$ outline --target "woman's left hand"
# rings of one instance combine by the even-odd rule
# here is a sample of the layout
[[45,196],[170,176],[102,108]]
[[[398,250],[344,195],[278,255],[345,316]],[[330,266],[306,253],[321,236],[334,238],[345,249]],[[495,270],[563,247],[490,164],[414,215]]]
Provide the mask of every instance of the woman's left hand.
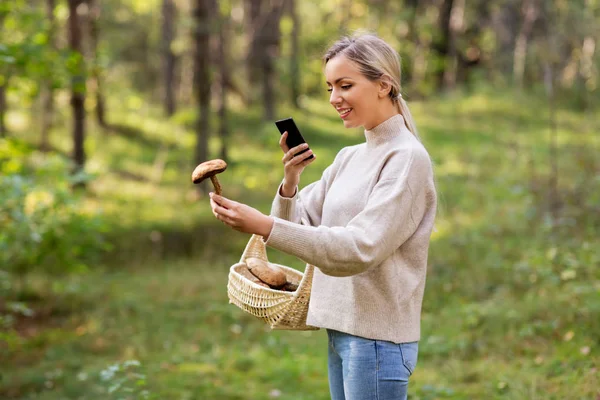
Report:
[[210,202],[213,213],[217,219],[234,229],[241,232],[261,235],[266,239],[270,235],[273,224],[273,218],[265,215],[259,211],[251,207],[241,203],[230,200],[224,197],[210,192]]

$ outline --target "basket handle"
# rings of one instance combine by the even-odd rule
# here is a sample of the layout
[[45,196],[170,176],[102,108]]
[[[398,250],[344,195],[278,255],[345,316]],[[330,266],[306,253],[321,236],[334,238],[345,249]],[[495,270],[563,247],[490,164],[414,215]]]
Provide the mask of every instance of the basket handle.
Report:
[[262,236],[253,234],[245,248],[240,260],[240,263],[244,263],[246,259],[251,257],[258,258],[264,261],[268,261],[266,250],[266,246],[262,239]]
[[[253,234],[250,239],[243,252],[239,263],[245,263],[247,258],[258,258],[264,261],[268,262],[267,254],[266,250],[266,246],[260,235]],[[308,273],[312,279],[313,269],[314,271],[314,265],[307,263],[306,266],[305,275],[308,271]]]

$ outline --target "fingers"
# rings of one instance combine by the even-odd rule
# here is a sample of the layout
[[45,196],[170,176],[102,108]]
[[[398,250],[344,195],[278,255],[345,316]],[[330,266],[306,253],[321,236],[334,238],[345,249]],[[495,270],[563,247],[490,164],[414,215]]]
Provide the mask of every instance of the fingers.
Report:
[[[308,156],[314,153],[310,149],[302,154],[295,156],[295,155],[304,150],[308,148],[308,144],[304,143],[291,149],[283,156],[282,161],[285,164],[292,160],[297,161],[297,164],[303,160]],[[296,165],[294,163],[290,165]]]
[[308,161],[312,161],[316,158],[309,159],[309,158],[312,154],[314,157],[312,150],[309,150],[304,153],[300,155],[294,157],[290,160],[286,162],[286,166],[298,166],[309,165],[305,163]]
[[[310,164],[316,160],[316,156],[313,156],[315,157],[309,159],[307,155],[307,158],[299,164],[303,167],[303,168]],[[312,155],[312,152],[311,153]]]
[[286,142],[288,134],[286,130],[281,136],[279,143],[280,146],[284,152],[285,153],[287,153],[289,151],[289,147],[287,146],[287,142]]
[[307,143],[303,143],[291,149],[290,149],[289,153],[291,153],[293,157],[293,155],[298,153],[308,148],[309,147]]
[[215,213],[226,218],[231,219],[235,217],[235,212],[231,210],[225,208],[218,205],[216,205],[213,209],[214,213]]
[[217,204],[211,197],[210,202],[213,214],[217,219],[226,224],[234,228],[237,226],[236,220],[234,219],[235,213],[233,210],[227,209]]
[[228,199],[224,197],[211,192],[209,195],[212,201],[213,201],[218,205],[226,209],[231,209],[235,207],[238,203],[234,201]]

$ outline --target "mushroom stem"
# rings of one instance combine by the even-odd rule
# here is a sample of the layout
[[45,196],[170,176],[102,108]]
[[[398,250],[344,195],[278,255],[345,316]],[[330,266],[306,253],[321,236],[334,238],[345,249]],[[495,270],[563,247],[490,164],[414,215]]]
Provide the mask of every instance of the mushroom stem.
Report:
[[218,195],[221,195],[222,191],[221,185],[220,184],[216,176],[217,175],[214,175],[210,177],[212,183],[215,189],[215,193]]

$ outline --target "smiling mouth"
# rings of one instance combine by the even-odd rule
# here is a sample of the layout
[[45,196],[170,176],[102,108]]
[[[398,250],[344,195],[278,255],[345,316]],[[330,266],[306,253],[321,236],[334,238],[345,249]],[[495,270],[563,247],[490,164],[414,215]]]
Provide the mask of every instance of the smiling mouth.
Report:
[[352,110],[352,108],[345,108],[347,109],[342,109],[338,110],[339,115],[343,118],[347,116]]

